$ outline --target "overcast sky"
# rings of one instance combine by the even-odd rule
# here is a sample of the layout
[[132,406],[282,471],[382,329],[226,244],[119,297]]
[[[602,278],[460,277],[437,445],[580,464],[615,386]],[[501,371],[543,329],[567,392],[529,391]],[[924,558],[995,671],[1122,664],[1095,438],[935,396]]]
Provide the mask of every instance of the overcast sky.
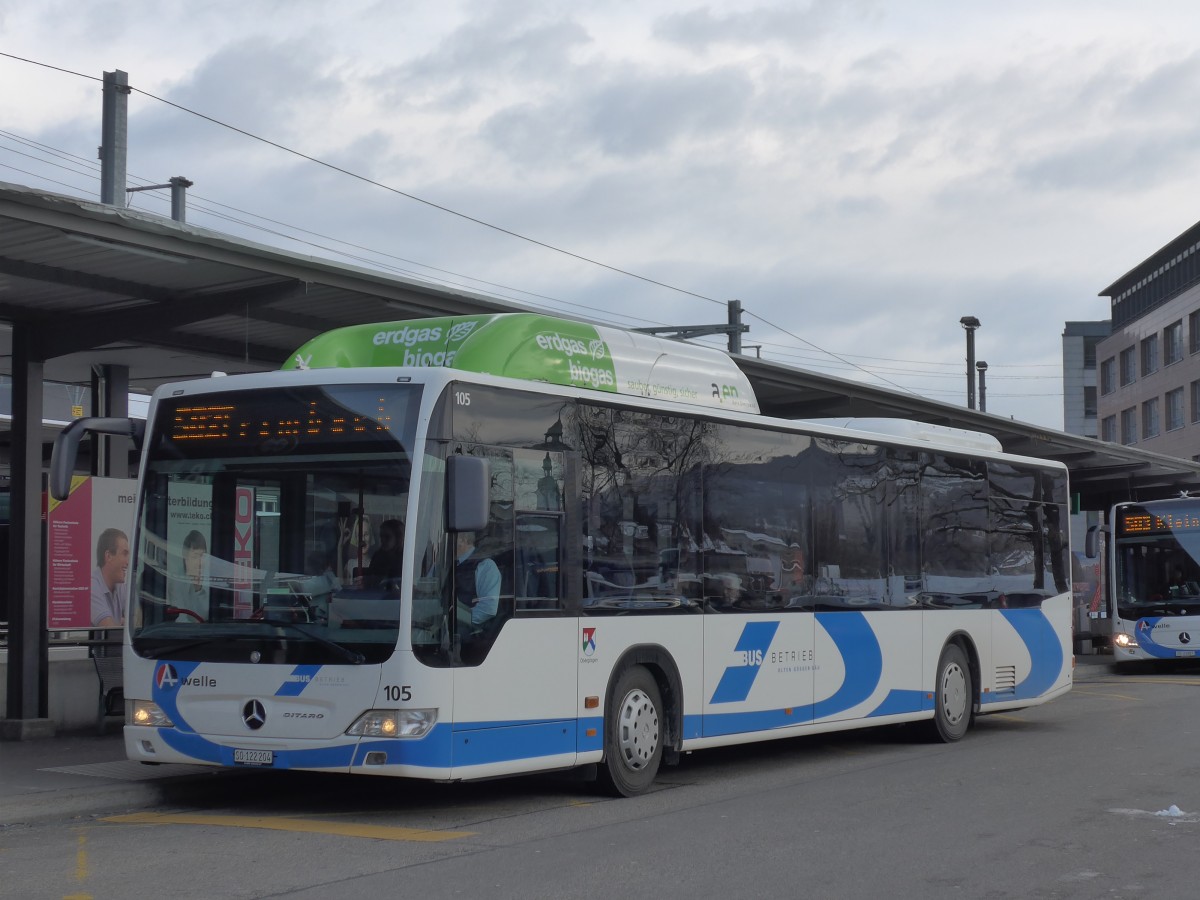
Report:
[[[130,74],[128,184],[162,183],[175,174],[191,178],[188,222],[320,257],[435,279],[545,309],[633,326],[722,322],[727,300],[740,300],[764,357],[965,404],[964,314],[978,316],[977,357],[988,361],[988,411],[1062,428],[1061,336],[1065,321],[1107,319],[1108,303],[1098,292],[1197,220],[1200,5],[1182,2],[921,2],[528,2],[257,0],[81,4],[74,0],[0,0],[0,51],[45,65],[0,58],[0,179],[98,200],[99,77],[117,68]],[[168,195],[133,194],[138,209],[169,213]],[[355,178],[234,131],[239,129],[362,177]],[[605,268],[503,233],[504,229],[611,267]],[[408,198],[404,193],[498,227],[489,228]]]

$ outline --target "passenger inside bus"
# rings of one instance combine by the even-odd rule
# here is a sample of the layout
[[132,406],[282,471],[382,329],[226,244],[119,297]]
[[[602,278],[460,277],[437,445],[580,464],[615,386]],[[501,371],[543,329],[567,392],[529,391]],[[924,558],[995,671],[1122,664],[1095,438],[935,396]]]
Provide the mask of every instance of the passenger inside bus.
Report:
[[372,555],[364,577],[364,587],[383,587],[389,589],[398,589],[402,571],[401,565],[404,531],[402,522],[397,519],[388,519],[381,524],[379,538],[379,548]]

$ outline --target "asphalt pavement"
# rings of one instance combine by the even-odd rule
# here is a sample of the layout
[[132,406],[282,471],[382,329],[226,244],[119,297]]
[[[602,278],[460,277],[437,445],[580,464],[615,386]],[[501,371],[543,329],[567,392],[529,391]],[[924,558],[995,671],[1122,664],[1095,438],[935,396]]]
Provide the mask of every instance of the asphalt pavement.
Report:
[[[120,721],[113,719],[104,734],[78,733],[21,741],[0,741],[0,828],[31,822],[125,812],[160,805],[191,805],[202,800],[205,794],[217,786],[215,782],[254,774],[248,771],[176,764],[150,765],[126,759]],[[1112,661],[1109,655],[1077,655],[1076,667],[1108,666]]]
[[20,741],[0,741],[0,828],[31,822],[137,810],[163,803],[187,803],[190,797],[199,797],[213,786],[213,780],[242,776],[244,772],[201,766],[169,764],[154,766],[127,759],[119,719],[102,734],[78,733]]

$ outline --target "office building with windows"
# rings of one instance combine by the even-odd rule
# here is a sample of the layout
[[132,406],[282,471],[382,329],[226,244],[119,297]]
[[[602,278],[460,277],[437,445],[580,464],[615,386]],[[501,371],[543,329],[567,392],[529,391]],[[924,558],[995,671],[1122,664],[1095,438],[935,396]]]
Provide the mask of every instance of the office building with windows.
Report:
[[1186,459],[1200,460],[1200,222],[1148,257],[1099,294],[1111,298],[1111,335],[1096,346],[1099,437],[1104,440]]
[[1063,355],[1064,421],[1063,430],[1069,433],[1095,438],[1099,436],[1098,421],[1097,346],[1111,334],[1111,323],[1107,321],[1090,322],[1066,322],[1062,337]]

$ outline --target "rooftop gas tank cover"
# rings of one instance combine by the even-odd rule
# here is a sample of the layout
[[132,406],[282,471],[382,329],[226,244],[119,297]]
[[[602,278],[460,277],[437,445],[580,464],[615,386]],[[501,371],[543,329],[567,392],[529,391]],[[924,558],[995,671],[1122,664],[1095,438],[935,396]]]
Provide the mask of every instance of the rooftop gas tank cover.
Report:
[[507,377],[755,414],[760,410],[749,381],[729,356],[722,351],[606,327],[523,312],[472,316],[455,316],[351,326],[321,334],[296,351],[282,369],[345,367],[443,367]]

